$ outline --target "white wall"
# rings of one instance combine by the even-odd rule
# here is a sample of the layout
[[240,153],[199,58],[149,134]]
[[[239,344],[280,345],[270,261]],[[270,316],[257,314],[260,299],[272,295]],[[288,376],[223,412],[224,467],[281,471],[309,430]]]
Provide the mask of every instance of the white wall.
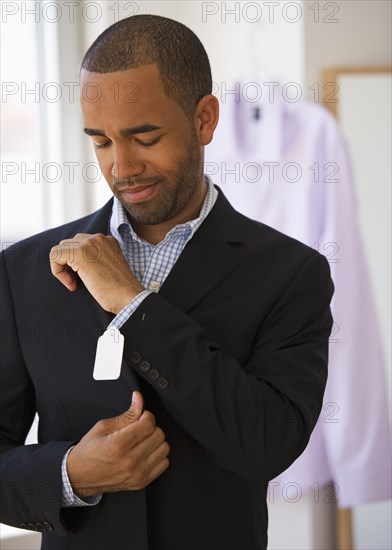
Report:
[[[392,2],[388,0],[336,0],[332,2],[324,0],[316,2],[307,2],[308,7],[305,11],[304,27],[305,35],[305,76],[308,98],[313,99],[313,92],[308,88],[315,82],[321,82],[322,70],[327,67],[350,66],[356,67],[363,66],[390,66],[392,59],[391,28],[392,12]],[[314,4],[319,4],[319,14],[318,23],[315,10],[308,9]],[[328,22],[334,19],[338,22]]]
[[[357,180],[357,188],[360,210],[360,222],[376,299],[381,329],[384,338],[389,396],[391,391],[390,326],[390,250],[387,239],[390,232],[390,180],[384,176],[390,172],[390,146],[384,140],[384,146],[378,141],[378,150],[372,152],[371,144],[382,129],[376,120],[390,119],[391,96],[384,99],[384,106],[389,105],[389,111],[379,112],[380,105],[372,101],[370,92],[361,96],[361,105],[353,106],[356,118],[355,126],[352,110],[348,112],[349,105],[344,106],[345,119],[341,121],[351,151],[354,170]],[[305,78],[308,98],[313,100],[313,92],[308,88],[315,82],[322,82],[322,69],[330,67],[370,67],[391,66],[392,60],[391,30],[392,2],[388,0],[343,0],[332,2],[319,2],[319,22],[315,22],[315,12],[310,10],[305,11]],[[357,550],[386,549],[391,548],[391,501],[358,506],[353,512],[354,542]],[[329,23],[323,20],[332,12],[331,8],[324,9],[327,4],[335,4],[333,19],[337,19],[337,23]],[[375,132],[367,136],[360,130],[370,125]],[[346,93],[342,85],[341,94]]]
[[[339,77],[340,96],[339,119],[351,151],[357,187],[359,221],[372,284],[375,303],[384,350],[387,388],[391,405],[391,252],[392,248],[391,235],[391,138],[392,134],[391,115],[391,100],[392,96],[391,75],[385,74],[365,75],[361,74],[351,75]],[[359,550],[387,550],[392,548],[392,535],[391,531],[392,503],[384,501],[355,507],[353,516],[355,547]]]

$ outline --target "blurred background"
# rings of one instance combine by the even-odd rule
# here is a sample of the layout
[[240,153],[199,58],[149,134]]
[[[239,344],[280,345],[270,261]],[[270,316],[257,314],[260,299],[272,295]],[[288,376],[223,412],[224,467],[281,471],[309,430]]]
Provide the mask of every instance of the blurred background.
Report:
[[[123,18],[140,13],[153,13],[179,20],[197,33],[210,56],[215,92],[221,104],[221,119],[213,143],[206,148],[205,170],[238,210],[291,235],[327,255],[336,287],[333,308],[335,323],[331,338],[330,378],[321,415],[308,449],[289,470],[271,483],[268,499],[270,517],[269,544],[270,549],[341,549],[386,550],[392,548],[391,526],[390,443],[391,398],[391,211],[391,0],[213,2],[191,1],[1,1],[1,243],[3,249],[22,238],[94,211],[110,198],[108,186],[102,178],[87,137],[83,135],[78,82],[79,68],[85,50],[106,27]],[[0,525],[0,549],[39,548],[39,535]],[[35,439],[38,419],[33,426],[27,442]]]

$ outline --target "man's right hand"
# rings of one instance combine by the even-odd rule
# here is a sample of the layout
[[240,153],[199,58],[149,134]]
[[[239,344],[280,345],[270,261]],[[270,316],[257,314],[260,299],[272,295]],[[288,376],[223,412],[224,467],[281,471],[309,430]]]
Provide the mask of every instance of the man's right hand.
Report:
[[79,498],[93,496],[101,493],[142,489],[163,473],[169,466],[168,456],[170,448],[165,439],[165,435],[161,428],[157,427],[154,415],[147,410],[142,413],[143,405],[143,398],[140,392],[134,391],[130,408],[121,415],[97,422],[92,428],[69,453],[67,461],[67,472],[74,492]]

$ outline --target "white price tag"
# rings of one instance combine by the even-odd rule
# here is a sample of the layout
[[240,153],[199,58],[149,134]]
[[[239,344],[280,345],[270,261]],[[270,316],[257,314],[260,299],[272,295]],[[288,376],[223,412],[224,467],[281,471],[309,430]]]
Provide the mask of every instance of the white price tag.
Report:
[[124,337],[117,328],[111,328],[106,330],[102,336],[100,336],[98,340],[93,375],[94,380],[112,380],[120,378],[124,341]]

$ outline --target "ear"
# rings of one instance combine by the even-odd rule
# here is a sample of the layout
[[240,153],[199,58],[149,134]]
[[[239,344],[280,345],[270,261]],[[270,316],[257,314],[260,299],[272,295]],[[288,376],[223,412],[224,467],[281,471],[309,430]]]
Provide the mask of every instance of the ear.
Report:
[[213,137],[214,131],[218,123],[219,117],[219,103],[217,98],[213,95],[206,95],[200,99],[196,107],[194,115],[194,122],[197,135],[198,136],[200,145],[206,145],[210,143]]

